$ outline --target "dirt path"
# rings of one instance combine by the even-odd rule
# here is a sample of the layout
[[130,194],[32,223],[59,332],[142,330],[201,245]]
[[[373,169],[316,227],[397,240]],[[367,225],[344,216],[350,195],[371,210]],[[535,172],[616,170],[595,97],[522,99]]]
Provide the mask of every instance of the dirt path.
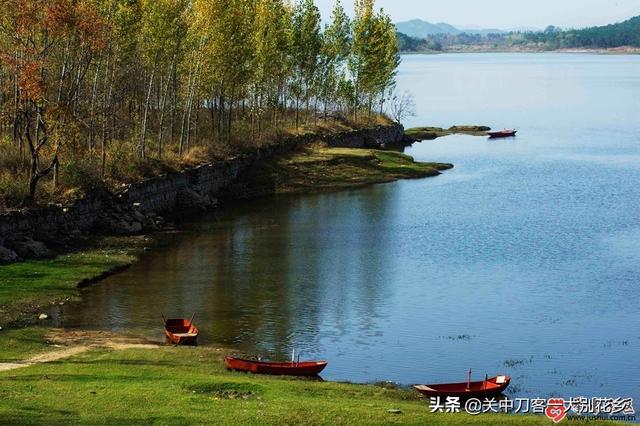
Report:
[[77,355],[92,349],[101,348],[108,348],[114,350],[137,349],[158,349],[161,345],[157,342],[153,342],[133,337],[118,335],[112,333],[88,331],[73,331],[69,332],[62,330],[54,330],[46,336],[47,340],[55,347],[60,348],[39,354],[27,360],[8,363],[0,363],[0,372],[12,370],[25,367],[36,364],[52,362]]

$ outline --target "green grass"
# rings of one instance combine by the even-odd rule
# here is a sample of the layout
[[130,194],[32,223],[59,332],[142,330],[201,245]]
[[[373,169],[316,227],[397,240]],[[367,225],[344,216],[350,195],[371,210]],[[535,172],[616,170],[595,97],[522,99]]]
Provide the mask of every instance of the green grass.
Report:
[[411,157],[397,152],[365,149],[315,147],[275,161],[264,163],[253,169],[246,184],[251,189],[247,192],[272,193],[291,193],[354,187],[378,183],[391,182],[400,179],[429,177],[439,175],[441,170],[452,168],[451,164],[415,162]]
[[130,264],[135,261],[139,248],[134,238],[113,238],[102,240],[97,247],[44,260],[30,260],[18,263],[0,266],[0,325],[21,321],[27,321],[36,317],[40,306],[44,306],[69,299],[78,295],[77,288],[79,283],[96,278],[110,271]]
[[[165,347],[157,349],[131,349],[122,351],[96,350],[62,361],[0,373],[0,423],[39,424],[227,424],[413,424],[446,425],[462,424],[493,425],[497,424],[536,425],[553,424],[542,417],[502,415],[431,414],[427,403],[412,391],[372,385],[358,385],[252,375],[228,372],[224,367],[221,351],[208,348]],[[400,409],[400,414],[387,413],[391,409]]]
[[43,327],[30,327],[22,329],[8,329],[0,331],[0,362],[9,362],[26,360],[33,356],[51,349],[50,345],[46,341],[44,336],[49,330]]

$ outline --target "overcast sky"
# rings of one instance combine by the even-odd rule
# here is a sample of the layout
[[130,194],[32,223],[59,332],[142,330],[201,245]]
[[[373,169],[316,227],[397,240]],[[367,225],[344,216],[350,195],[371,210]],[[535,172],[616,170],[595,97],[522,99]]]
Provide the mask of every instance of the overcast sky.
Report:
[[[476,27],[501,29],[519,27],[532,27],[543,28],[549,25],[576,28],[618,22],[640,14],[640,0],[376,0],[377,7],[383,7],[396,22],[418,18],[431,22],[445,22],[460,27]],[[335,0],[316,0],[316,4],[320,7],[324,18],[328,19]],[[353,0],[342,0],[343,4],[350,12],[353,8]]]

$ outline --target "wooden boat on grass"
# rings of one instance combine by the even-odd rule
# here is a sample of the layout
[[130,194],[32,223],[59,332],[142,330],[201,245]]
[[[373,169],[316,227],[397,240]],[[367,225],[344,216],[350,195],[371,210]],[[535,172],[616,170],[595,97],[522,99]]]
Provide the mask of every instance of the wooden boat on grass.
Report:
[[225,361],[228,369],[232,370],[248,372],[259,374],[281,375],[302,376],[316,376],[325,368],[328,363],[324,361],[294,362],[270,362],[244,359],[226,356]]
[[490,138],[500,138],[515,137],[517,133],[517,130],[513,129],[504,129],[500,131],[487,132]]
[[509,385],[511,378],[503,375],[491,378],[487,378],[483,381],[471,382],[471,370],[469,373],[469,380],[465,383],[438,384],[426,385],[415,385],[414,388],[425,396],[432,397],[458,397],[462,399],[495,397],[501,395]]
[[164,319],[164,325],[165,333],[169,342],[176,345],[197,345],[197,340],[199,333],[198,328],[193,323],[193,317],[190,319],[184,319],[180,318],[172,319]]

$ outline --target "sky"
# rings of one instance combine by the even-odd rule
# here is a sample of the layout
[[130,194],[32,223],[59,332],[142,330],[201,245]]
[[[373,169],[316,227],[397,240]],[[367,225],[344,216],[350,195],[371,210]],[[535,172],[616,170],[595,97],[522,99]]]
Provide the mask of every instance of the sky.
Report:
[[[521,27],[533,27],[543,29],[548,25],[554,25],[566,28],[578,28],[619,22],[640,14],[640,0],[377,0],[376,5],[385,9],[392,17],[395,22],[419,18],[433,23],[445,22],[461,28],[486,28],[509,29]],[[315,0],[325,19],[329,19],[334,0]],[[341,0],[347,11],[353,10],[353,0]]]

